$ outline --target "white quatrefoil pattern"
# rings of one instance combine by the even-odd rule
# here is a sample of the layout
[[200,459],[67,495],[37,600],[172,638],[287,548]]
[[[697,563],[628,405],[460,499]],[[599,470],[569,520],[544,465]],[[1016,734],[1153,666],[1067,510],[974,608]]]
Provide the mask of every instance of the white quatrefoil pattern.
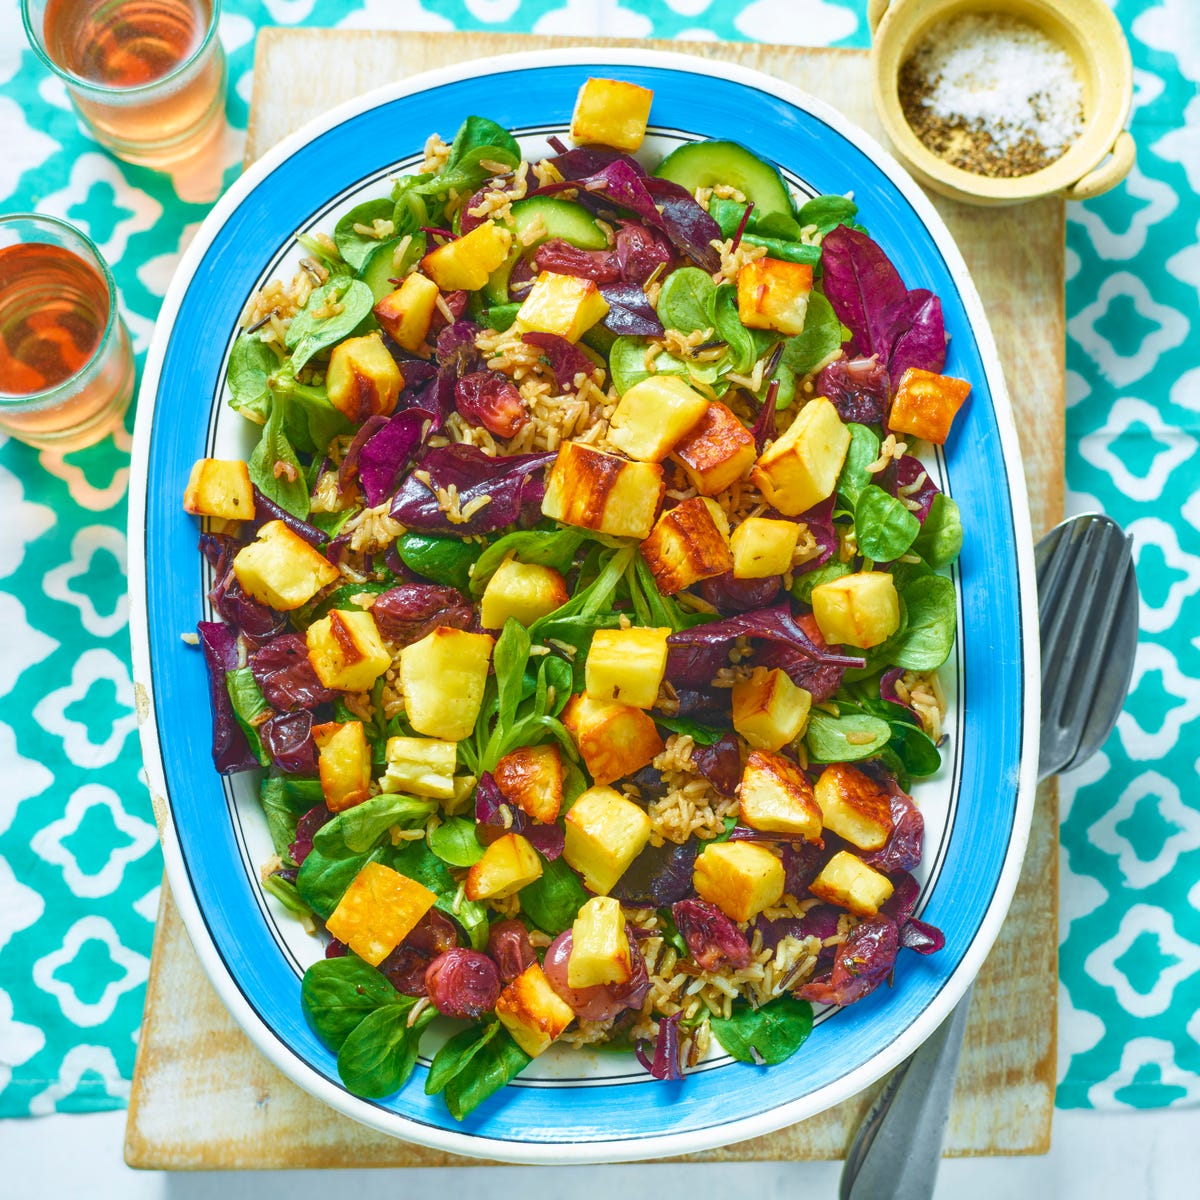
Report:
[[[1125,186],[1068,212],[1068,490],[1073,509],[1102,507],[1133,533],[1142,595],[1141,642],[1129,708],[1103,753],[1062,785],[1060,1106],[1149,1107],[1200,1102],[1200,632],[1200,28],[1197,0],[1108,0],[1130,36],[1136,72],[1134,128],[1140,159]],[[67,455],[40,453],[0,437],[0,833],[0,1116],[115,1108],[127,1104],[161,873],[150,805],[140,773],[128,652],[125,525],[129,438],[125,430],[95,448]],[[77,223],[100,245],[113,267],[140,360],[175,263],[220,189],[211,178],[160,174],[114,161],[95,144],[21,38],[16,0],[0,0],[0,213],[41,209]],[[776,41],[866,46],[866,0],[225,0],[220,27],[230,66],[223,183],[237,176],[251,88],[255,29],[269,24]]]

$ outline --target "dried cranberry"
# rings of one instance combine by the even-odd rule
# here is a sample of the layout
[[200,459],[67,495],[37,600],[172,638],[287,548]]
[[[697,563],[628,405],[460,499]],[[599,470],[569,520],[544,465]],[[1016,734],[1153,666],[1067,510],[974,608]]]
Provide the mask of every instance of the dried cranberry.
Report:
[[474,1019],[494,1008],[502,987],[499,971],[493,960],[483,953],[468,949],[456,948],[442,953],[431,961],[425,972],[424,982],[430,999],[441,1014],[460,1019]]
[[735,970],[748,967],[751,957],[750,947],[745,935],[732,920],[713,904],[700,899],[686,899],[673,904],[672,911],[675,922],[687,945],[692,957],[701,968],[708,971],[719,970],[727,966]]

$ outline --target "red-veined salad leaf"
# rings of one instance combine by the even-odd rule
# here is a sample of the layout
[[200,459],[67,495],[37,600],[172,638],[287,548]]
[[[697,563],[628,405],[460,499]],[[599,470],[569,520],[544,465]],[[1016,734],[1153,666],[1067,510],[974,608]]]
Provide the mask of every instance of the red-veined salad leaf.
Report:
[[635,1054],[642,1066],[657,1080],[677,1082],[683,1079],[679,1058],[679,1023],[682,1017],[682,1009],[667,1017],[659,1018],[653,1058],[647,1053],[648,1042],[644,1040],[638,1042],[635,1048]]
[[226,673],[238,667],[237,637],[233,630],[222,622],[198,622],[197,628],[209,674],[210,694],[213,721],[212,754],[217,771],[225,775],[258,767],[259,762],[236,718],[226,685]]
[[398,412],[377,429],[361,447],[358,456],[358,478],[368,505],[374,507],[382,503],[395,492],[401,476],[428,430],[437,419],[433,413],[417,406]]
[[610,307],[602,320],[605,327],[617,335],[642,336],[653,337],[663,334],[663,326],[641,285],[634,283],[623,282],[600,285],[599,291]]

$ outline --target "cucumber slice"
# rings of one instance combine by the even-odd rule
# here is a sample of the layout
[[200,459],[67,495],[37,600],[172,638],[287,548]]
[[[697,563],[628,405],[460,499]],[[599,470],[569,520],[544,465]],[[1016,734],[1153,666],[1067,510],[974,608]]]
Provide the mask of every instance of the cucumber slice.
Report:
[[[546,239],[559,238],[576,247],[587,250],[601,250],[607,246],[607,237],[581,205],[550,196],[535,196],[513,203],[511,211],[514,225],[514,249],[507,261],[493,272],[486,286],[487,297],[493,304],[505,304],[508,299],[508,280],[514,265],[522,253],[531,252]],[[540,218],[545,231],[528,245],[521,239]]]
[[713,140],[685,144],[667,155],[654,172],[655,176],[677,183],[693,193],[700,187],[713,187],[723,184],[737,189],[755,204],[755,214],[762,215],[778,212],[791,217],[794,211],[789,189],[778,170],[739,144],[731,141]]
[[371,255],[359,272],[359,278],[368,285],[377,303],[396,289],[396,285],[390,282],[391,278],[400,278],[414,260],[424,253],[425,235],[419,232],[412,239],[400,268],[393,265],[393,253],[400,239],[393,239],[380,245]]

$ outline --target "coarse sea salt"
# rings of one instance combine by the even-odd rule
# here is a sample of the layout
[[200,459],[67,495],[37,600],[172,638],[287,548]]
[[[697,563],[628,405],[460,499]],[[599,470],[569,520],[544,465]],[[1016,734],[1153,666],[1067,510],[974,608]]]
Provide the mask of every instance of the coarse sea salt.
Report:
[[921,103],[945,120],[960,119],[989,135],[1002,153],[1032,140],[1056,158],[1083,131],[1083,89],[1069,56],[1061,46],[1031,24],[1005,15],[968,13],[938,25],[917,49],[912,62],[931,87]]

